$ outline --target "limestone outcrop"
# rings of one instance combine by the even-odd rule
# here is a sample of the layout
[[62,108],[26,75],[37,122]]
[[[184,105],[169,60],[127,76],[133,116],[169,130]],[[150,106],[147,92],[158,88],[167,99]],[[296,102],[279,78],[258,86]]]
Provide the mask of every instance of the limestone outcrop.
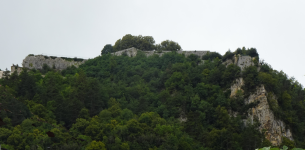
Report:
[[231,64],[233,64],[234,63],[232,59],[228,59],[221,64],[223,64],[227,67]]
[[[245,124],[246,122],[251,123],[253,124],[254,118],[257,118],[260,124],[259,130],[261,131],[265,130],[265,136],[273,145],[277,146],[281,144],[282,142],[282,137],[286,137],[291,140],[293,140],[292,134],[290,130],[285,124],[283,121],[276,119],[273,113],[270,109],[267,99],[267,93],[263,84],[259,87],[257,87],[256,91],[249,96],[249,97],[245,98],[245,104],[248,104],[254,102],[259,102],[257,106],[248,110],[248,118],[244,120]],[[240,90],[244,83],[242,78],[240,78],[236,80],[236,81],[231,87],[231,96],[234,96],[237,91]]]
[[53,58],[49,57],[46,57],[42,55],[36,55],[34,56],[27,56],[23,61],[22,66],[26,68],[33,69],[33,68],[38,69],[42,69],[44,64],[46,64],[50,67],[55,67],[55,69],[60,70],[66,69],[68,67],[73,65],[76,67],[77,67],[85,62],[87,60],[80,61],[66,60],[60,57]]
[[236,79],[234,84],[232,85],[231,86],[231,93],[230,97],[236,96],[234,95],[236,94],[238,90],[242,90],[242,87],[244,84],[243,78],[240,78]]

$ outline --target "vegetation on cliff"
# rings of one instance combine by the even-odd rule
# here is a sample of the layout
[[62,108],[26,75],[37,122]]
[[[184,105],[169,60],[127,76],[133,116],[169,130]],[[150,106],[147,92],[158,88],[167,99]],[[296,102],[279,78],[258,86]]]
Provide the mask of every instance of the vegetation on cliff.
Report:
[[[262,62],[259,73],[256,65],[242,70],[237,66],[233,64],[226,66],[221,62],[237,54],[247,54],[258,59],[258,55],[255,49],[247,49],[243,48],[233,52],[227,52],[224,56],[213,54],[200,58],[195,55],[186,56],[173,52],[164,54],[160,57],[156,55],[149,57],[140,52],[135,57],[104,55],[89,60],[78,68],[70,67],[60,72],[49,68],[44,77],[37,70],[24,71],[18,76],[15,72],[11,76],[0,80],[0,126],[0,146],[10,149],[113,149],[121,150],[142,149],[154,150],[158,149],[189,150],[193,149],[212,150],[253,150],[259,147],[271,146],[269,141],[258,130],[259,122],[245,125],[242,120],[247,110],[256,104],[245,105],[243,101],[244,97],[253,91],[259,84],[264,84],[267,90],[274,93],[278,99],[278,105],[271,105],[272,110],[278,118],[283,120],[292,131],[294,140],[285,139],[283,145],[291,147],[305,147],[305,120],[304,116],[305,112],[304,100],[305,92],[301,85],[292,78],[288,78],[287,74],[272,69],[270,65]],[[245,82],[244,92],[240,92],[234,97],[230,98],[230,86],[237,77],[243,77]],[[230,111],[238,112],[236,116],[229,115]],[[204,58],[204,64],[197,65]]]

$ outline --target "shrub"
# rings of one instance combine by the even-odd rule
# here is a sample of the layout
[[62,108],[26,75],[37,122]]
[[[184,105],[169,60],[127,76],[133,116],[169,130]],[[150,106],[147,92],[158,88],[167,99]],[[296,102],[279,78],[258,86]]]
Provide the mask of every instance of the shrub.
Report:
[[228,59],[232,59],[233,55],[234,57],[234,53],[232,53],[229,49],[222,58],[222,61],[226,61]]
[[205,60],[214,60],[212,59],[219,57],[217,58],[222,59],[222,55],[218,54],[220,53],[214,52],[208,52],[207,54],[202,56],[202,59]]

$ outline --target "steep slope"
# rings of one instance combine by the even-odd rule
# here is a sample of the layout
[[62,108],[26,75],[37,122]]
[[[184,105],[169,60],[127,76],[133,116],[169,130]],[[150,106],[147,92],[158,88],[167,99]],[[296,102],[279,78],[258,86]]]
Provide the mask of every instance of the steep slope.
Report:
[[[273,145],[278,146],[282,143],[282,137],[286,137],[291,140],[293,140],[292,134],[289,129],[282,120],[279,120],[275,118],[274,114],[270,109],[270,107],[268,103],[267,96],[268,93],[265,88],[264,85],[262,85],[256,88],[255,92],[251,93],[250,96],[244,99],[244,103],[247,104],[258,102],[257,106],[248,110],[248,114],[247,119],[244,120],[244,123],[250,122],[252,125],[253,123],[254,118],[257,118],[260,124],[259,130],[262,131],[260,132],[265,131],[265,138],[269,140]],[[237,91],[241,90],[245,83],[244,82],[243,78],[238,78],[235,82],[231,87],[231,93],[230,97],[234,97],[236,95]],[[242,68],[246,68],[244,67],[247,66],[253,65],[253,63],[250,56],[250,59],[246,59],[240,56],[237,60],[235,56],[233,59],[235,64],[236,64]],[[275,97],[272,99],[276,99]]]

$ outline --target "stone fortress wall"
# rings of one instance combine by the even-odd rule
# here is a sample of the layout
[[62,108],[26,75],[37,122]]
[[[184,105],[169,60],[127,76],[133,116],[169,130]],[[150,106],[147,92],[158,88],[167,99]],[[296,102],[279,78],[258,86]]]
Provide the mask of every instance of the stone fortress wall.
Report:
[[[141,51],[137,49],[133,47],[131,48],[115,52],[113,54],[117,56],[120,56],[125,53],[127,56],[131,57],[136,56],[138,51]],[[194,54],[200,57],[200,58],[204,55],[208,53],[210,51],[177,51],[177,53],[181,54],[185,54],[186,57],[192,54]],[[155,54],[161,56],[166,53],[170,52],[172,51],[160,51],[162,52],[154,51],[142,51],[146,56],[151,56]]]
[[[15,65],[11,66],[11,73],[12,73],[16,71],[19,75],[22,70],[22,68],[23,67],[30,69],[42,69],[44,64],[46,64],[53,69],[53,65],[54,66],[56,70],[63,70],[67,68],[68,67],[73,66],[77,67],[87,61],[86,59],[79,59],[82,61],[74,61],[72,57],[67,59],[60,57],[56,57],[40,55],[28,55],[23,61],[22,63],[22,67],[20,67],[16,66]],[[242,56],[238,55],[240,56],[234,56],[233,58],[223,62],[224,64],[228,65],[233,63],[240,67],[241,67],[242,71],[245,67],[253,65],[252,58],[249,56]],[[124,54],[128,55],[126,56],[132,57],[136,56],[139,50],[133,47],[131,48],[130,48],[112,53],[113,55],[120,56]],[[192,54],[199,56],[199,58],[203,58],[201,57],[205,55],[210,51],[177,51],[177,53],[182,54],[184,54],[186,57]],[[162,56],[163,54],[171,52],[172,51],[142,51],[147,57],[155,54],[159,56]],[[4,71],[0,72],[0,79],[1,77],[2,79]]]
[[253,60],[253,59],[255,59],[250,56],[245,56],[237,55],[236,57],[236,55],[231,58],[233,59],[229,59],[222,63],[227,66],[231,64],[234,64],[240,67],[241,69],[242,70],[243,70],[247,67],[254,65]]
[[77,67],[82,64],[86,62],[88,60],[84,59],[81,61],[79,61],[67,60],[60,57],[52,57],[40,55],[29,55],[23,60],[22,65],[24,67],[30,69],[42,69],[44,64],[46,64],[50,67],[52,68],[54,66],[56,70],[62,70],[67,69],[65,68],[75,65],[73,66]]
[[[230,64],[234,64],[240,67],[241,69],[242,70],[247,67],[255,64],[251,61],[254,59],[250,56],[246,56],[238,55],[239,56],[235,56],[231,59],[229,59],[222,64],[225,64],[227,66]],[[133,47],[131,48],[130,48],[112,53],[113,55],[120,56],[124,54],[125,54],[130,57],[132,57],[136,56],[138,51],[141,51]],[[199,56],[199,58],[203,58],[201,57],[205,55],[210,51],[177,51],[177,53],[182,54],[184,54],[186,57],[192,54]],[[166,53],[172,52],[170,51],[160,51],[162,52],[154,51],[142,51],[147,57],[155,54],[161,56]],[[202,62],[201,64],[203,64]]]
[[17,66],[19,65],[14,65],[14,63],[11,67],[11,73],[14,73],[16,70],[18,75],[22,72],[22,67]]
[[[14,63],[11,67],[11,71],[7,70],[9,75],[10,75],[16,71],[17,71],[18,76],[21,72],[22,70],[22,67],[17,66],[19,65],[14,65]],[[3,78],[5,78],[5,71],[0,71],[0,79]]]
[[[18,74],[20,74],[22,70],[22,68],[23,67],[30,69],[42,69],[44,64],[46,64],[50,67],[52,68],[53,66],[58,70],[63,70],[73,65],[77,67],[87,61],[86,59],[80,59],[83,61],[74,61],[73,58],[68,58],[68,60],[61,57],[56,57],[40,55],[29,55],[23,60],[22,64],[22,67],[20,67],[17,65],[12,64],[10,73],[17,71]],[[252,58],[249,56],[236,56],[231,59],[230,59],[223,63],[227,65],[234,63],[243,69],[248,66],[253,65]],[[131,48],[119,51],[112,53],[113,55],[120,56],[124,54],[125,54],[130,57],[132,57],[136,56],[139,50],[133,47]],[[201,57],[205,55],[210,51],[177,51],[177,53],[182,54],[184,54],[186,57],[192,54],[199,56],[199,58],[203,58]],[[147,57],[155,54],[159,56],[162,56],[163,54],[171,52],[172,51],[160,51],[162,52],[154,51],[142,51]],[[4,77],[4,71],[0,71],[0,79]]]
[[[80,61],[74,61],[73,58],[65,58],[48,56],[40,55],[29,55],[23,60],[22,65],[22,67],[17,66],[19,65],[14,65],[14,63],[11,67],[11,70],[9,74],[11,74],[15,72],[16,71],[18,75],[22,72],[23,67],[25,68],[32,69],[36,69],[38,70],[43,69],[43,65],[46,64],[50,67],[53,68],[53,66],[54,66],[56,70],[62,70],[66,69],[66,68],[74,65],[75,67],[79,67],[79,66],[87,61],[87,59],[77,59]],[[4,71],[0,71],[0,79],[5,77],[4,75]]]
[[0,71],[0,79],[6,77],[4,75],[4,71]]

